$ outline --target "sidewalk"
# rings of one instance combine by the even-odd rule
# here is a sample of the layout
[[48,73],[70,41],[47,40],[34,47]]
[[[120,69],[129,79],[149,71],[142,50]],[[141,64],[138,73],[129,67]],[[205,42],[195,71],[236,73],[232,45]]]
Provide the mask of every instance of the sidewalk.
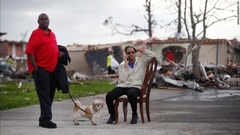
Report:
[[[98,126],[91,125],[90,121],[84,118],[80,120],[80,125],[76,126],[73,124],[72,115],[72,110],[73,104],[71,100],[57,101],[53,103],[53,121],[57,123],[58,128],[54,129],[46,129],[38,126],[39,109],[39,105],[4,111],[1,110],[0,135],[76,135],[109,135],[107,134],[116,135],[169,135],[208,135],[212,134],[229,135],[240,135],[240,90],[217,90],[209,89],[202,93],[196,92],[192,90],[174,90],[152,89],[150,106],[151,122],[148,123],[145,115],[145,124],[142,124],[140,116],[139,119],[138,124],[133,125],[129,124],[131,117],[131,112],[129,112],[128,121],[124,123],[121,107],[119,108],[120,114],[119,123],[116,125],[106,124],[108,117],[107,109],[106,105],[104,106],[101,117],[98,121]],[[81,98],[78,99],[84,104],[91,104],[94,99],[99,98],[104,100],[105,94]],[[128,111],[131,111],[130,107]]]

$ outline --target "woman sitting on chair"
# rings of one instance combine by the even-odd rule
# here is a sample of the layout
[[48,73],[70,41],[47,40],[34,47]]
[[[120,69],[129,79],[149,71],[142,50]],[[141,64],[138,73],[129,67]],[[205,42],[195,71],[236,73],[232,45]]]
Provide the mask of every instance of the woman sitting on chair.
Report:
[[[132,109],[132,118],[130,123],[132,124],[136,124],[138,120],[137,107],[137,97],[138,97],[140,93],[140,89],[145,75],[147,60],[150,59],[156,55],[155,53],[151,51],[146,49],[146,45],[142,45],[139,49],[135,49],[133,46],[129,46],[125,47],[125,51],[124,60],[119,66],[118,71],[119,78],[118,79],[118,83],[116,87],[114,89],[107,93],[106,98],[106,102],[110,116],[107,122],[107,124],[112,124],[114,120],[115,122],[114,109],[114,100],[118,98],[123,95],[127,95],[130,104]],[[136,57],[136,52],[140,52],[142,53],[140,57]]]

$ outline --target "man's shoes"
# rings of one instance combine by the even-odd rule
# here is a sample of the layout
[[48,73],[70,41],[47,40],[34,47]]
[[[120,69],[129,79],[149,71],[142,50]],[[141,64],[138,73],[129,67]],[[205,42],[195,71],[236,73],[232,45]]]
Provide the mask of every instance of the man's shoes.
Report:
[[39,125],[40,127],[47,128],[57,128],[57,125],[51,121],[42,121],[44,122],[40,122]]
[[108,118],[107,124],[112,124],[113,122],[114,120],[115,122],[115,116],[114,115],[110,115],[109,120]]
[[138,120],[138,115],[137,114],[133,114],[132,116],[132,120],[131,120],[130,124],[136,124]]

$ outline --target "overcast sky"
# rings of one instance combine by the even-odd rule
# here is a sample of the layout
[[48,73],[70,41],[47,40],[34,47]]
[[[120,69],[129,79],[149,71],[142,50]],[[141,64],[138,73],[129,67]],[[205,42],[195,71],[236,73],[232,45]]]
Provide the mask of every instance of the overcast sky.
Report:
[[[23,39],[25,33],[26,34],[25,41],[28,41],[32,31],[38,27],[37,20],[39,13],[47,13],[50,19],[50,26],[57,38],[58,44],[65,45],[76,43],[83,44],[92,44],[113,43],[131,40],[144,39],[148,39],[147,35],[143,33],[134,35],[129,37],[121,35],[111,35],[111,29],[103,25],[104,20],[111,16],[113,17],[113,22],[128,25],[134,24],[146,28],[147,24],[143,16],[145,12],[143,7],[145,0],[1,0],[1,25],[0,32],[7,32],[7,35],[2,36],[1,39],[4,40],[4,39],[18,41]],[[237,25],[237,20],[236,18],[232,20],[233,21],[220,23],[209,28],[207,33],[207,37],[212,38],[224,38],[229,39],[236,38],[240,39],[240,25]],[[166,7],[165,0],[152,0],[153,4],[153,13],[159,25],[163,25],[174,19],[177,15],[170,12]],[[155,29],[154,36],[161,39],[173,36],[175,31],[168,31],[158,28]],[[237,7],[236,5],[234,8],[235,12]]]

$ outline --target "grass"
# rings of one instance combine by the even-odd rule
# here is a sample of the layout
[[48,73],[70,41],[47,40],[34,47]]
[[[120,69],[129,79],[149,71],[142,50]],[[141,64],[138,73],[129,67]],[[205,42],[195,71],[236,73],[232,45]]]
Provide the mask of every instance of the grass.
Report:
[[[37,95],[33,81],[24,81],[21,88],[18,88],[18,83],[17,83],[13,81],[4,81],[6,82],[1,82],[0,87],[0,110],[4,110],[22,107],[38,104],[39,103]],[[84,80],[86,81],[81,81],[76,83],[72,83],[68,86],[70,86],[70,92],[73,98],[77,98],[81,97],[90,96],[101,94],[104,94],[116,86],[114,84],[110,84],[111,80]],[[63,94],[62,91],[56,91],[54,100],[61,100],[70,99],[70,97],[68,93]]]

